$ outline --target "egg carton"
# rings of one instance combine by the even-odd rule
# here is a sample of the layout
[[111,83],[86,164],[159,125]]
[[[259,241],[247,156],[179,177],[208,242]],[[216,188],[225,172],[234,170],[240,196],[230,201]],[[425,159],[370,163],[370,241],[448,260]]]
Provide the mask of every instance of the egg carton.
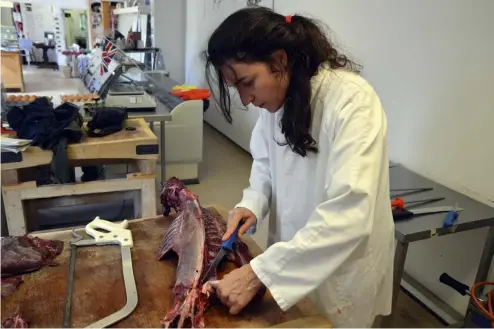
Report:
[[6,103],[7,105],[12,107],[13,106],[21,107],[29,104],[39,98],[44,97],[48,98],[51,102],[52,101],[52,97],[40,96],[31,95],[15,96],[12,95],[7,98],[7,102]]
[[96,94],[86,94],[66,95],[62,95],[60,98],[62,102],[63,103],[68,102],[76,104],[80,103],[82,104],[91,103],[95,103],[100,100],[99,95],[95,93]]

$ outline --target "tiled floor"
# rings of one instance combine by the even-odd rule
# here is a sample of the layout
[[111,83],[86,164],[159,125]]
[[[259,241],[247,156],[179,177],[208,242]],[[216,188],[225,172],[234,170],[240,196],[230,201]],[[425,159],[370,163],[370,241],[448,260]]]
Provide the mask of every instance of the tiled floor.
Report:
[[[222,135],[213,128],[206,124],[204,128],[204,143],[203,160],[200,166],[200,184],[190,186],[191,190],[199,196],[202,204],[220,204],[232,209],[242,196],[242,189],[248,186],[248,182],[252,160],[250,155]],[[39,70],[32,67],[25,70],[26,93],[39,95],[56,97],[61,94],[84,92],[83,85],[79,79],[64,79],[61,72],[49,70]],[[441,323],[405,293],[401,293],[398,300],[398,318],[394,325],[398,327],[443,327]],[[116,202],[116,203],[96,207],[92,206],[76,209],[63,209],[61,213],[46,209],[42,215],[53,220],[57,218],[74,218],[88,216],[88,212],[94,212],[98,215],[112,217],[118,214],[124,218],[132,215],[132,207],[131,203]],[[261,247],[265,247],[266,241],[266,228],[265,224],[255,238]]]
[[25,93],[40,96],[54,97],[58,100],[59,95],[65,94],[88,93],[80,79],[65,79],[63,76],[61,71],[56,71],[52,69],[39,69],[35,66],[23,66],[25,86]]

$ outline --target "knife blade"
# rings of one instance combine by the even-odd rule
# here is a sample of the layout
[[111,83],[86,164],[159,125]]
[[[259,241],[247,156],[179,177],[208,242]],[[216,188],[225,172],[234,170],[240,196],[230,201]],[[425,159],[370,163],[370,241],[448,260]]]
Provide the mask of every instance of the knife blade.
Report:
[[411,218],[416,215],[420,215],[431,214],[435,213],[448,212],[454,210],[458,212],[465,210],[462,208],[457,208],[453,206],[444,206],[442,207],[433,207],[425,208],[413,209],[413,211],[405,209],[400,210],[398,209],[393,209],[392,214],[393,214],[393,218],[395,221],[398,220],[408,219]]
[[228,240],[221,243],[220,249],[217,255],[205,273],[200,283],[203,284],[211,277],[211,275],[218,266],[219,264],[228,253],[233,252],[236,242],[238,236],[238,232],[243,223],[241,221],[237,227]]

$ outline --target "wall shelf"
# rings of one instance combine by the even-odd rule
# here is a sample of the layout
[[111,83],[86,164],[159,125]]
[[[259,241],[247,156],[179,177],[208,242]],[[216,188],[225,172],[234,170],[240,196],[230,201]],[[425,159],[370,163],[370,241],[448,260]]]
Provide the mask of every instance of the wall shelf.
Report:
[[151,14],[151,10],[150,6],[133,6],[135,7],[131,7],[115,9],[113,11],[115,15],[135,14],[140,13],[140,14],[144,14],[146,15]]

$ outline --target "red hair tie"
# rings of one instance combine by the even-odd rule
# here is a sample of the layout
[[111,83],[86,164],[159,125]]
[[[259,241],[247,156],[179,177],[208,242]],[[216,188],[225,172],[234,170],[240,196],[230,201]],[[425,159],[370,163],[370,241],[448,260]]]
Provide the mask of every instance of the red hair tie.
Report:
[[285,17],[286,23],[289,24],[292,22],[292,17],[293,16],[289,15]]

